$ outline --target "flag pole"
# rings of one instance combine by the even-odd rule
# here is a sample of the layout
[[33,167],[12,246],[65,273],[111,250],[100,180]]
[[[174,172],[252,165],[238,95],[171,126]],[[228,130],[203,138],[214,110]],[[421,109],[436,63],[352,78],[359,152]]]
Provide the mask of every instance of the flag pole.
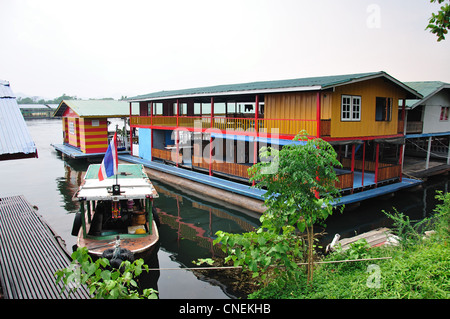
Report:
[[[118,177],[119,173],[118,168],[118,162],[117,165],[117,171],[115,175],[116,179],[116,182],[114,186],[113,187],[113,195],[120,195],[120,186],[118,182]],[[114,156],[118,156],[117,155],[118,150],[117,139],[114,142],[114,143],[116,147],[116,151],[115,149],[116,155]],[[113,135],[117,138],[117,134],[118,126],[116,123],[116,128],[115,135]],[[114,140],[114,137],[113,138]]]

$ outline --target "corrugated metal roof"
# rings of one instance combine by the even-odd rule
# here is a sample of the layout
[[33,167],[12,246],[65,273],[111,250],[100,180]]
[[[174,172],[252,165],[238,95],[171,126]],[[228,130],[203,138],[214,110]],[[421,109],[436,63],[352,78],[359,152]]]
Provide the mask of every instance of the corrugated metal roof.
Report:
[[420,97],[420,95],[412,89],[384,72],[376,72],[352,74],[303,78],[295,79],[272,81],[253,82],[249,83],[213,86],[179,90],[163,91],[132,97],[126,100],[133,101],[151,100],[177,98],[200,96],[211,96],[220,95],[268,93],[311,90],[321,90],[331,88],[337,86],[379,77],[385,77],[408,91],[412,97]]
[[30,135],[27,126],[8,82],[0,80],[0,160],[33,157],[37,157],[37,150],[35,144]]
[[418,81],[416,82],[405,82],[405,84],[409,86],[415,90],[423,95],[423,99],[414,99],[406,101],[406,107],[414,108],[419,105],[423,103],[432,96],[437,93],[443,89],[450,89],[450,84],[445,82],[437,81]]
[[65,111],[68,107],[77,114],[81,117],[120,117],[129,116],[129,102],[125,101],[107,100],[62,100],[55,112],[53,116],[62,116]]

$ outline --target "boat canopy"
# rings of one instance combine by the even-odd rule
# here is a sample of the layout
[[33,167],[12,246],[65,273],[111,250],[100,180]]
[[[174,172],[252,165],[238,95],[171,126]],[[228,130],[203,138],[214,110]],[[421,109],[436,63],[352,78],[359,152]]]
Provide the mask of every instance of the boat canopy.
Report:
[[[102,181],[98,180],[98,172],[101,164],[91,164],[88,169],[84,177],[84,181],[73,197],[79,200],[111,200],[115,201],[119,200],[130,199],[158,198],[159,196],[156,190],[144,170],[143,164],[119,164],[117,176],[112,176]],[[116,177],[117,177],[118,185],[120,185],[120,195],[113,195],[112,189],[116,182]]]

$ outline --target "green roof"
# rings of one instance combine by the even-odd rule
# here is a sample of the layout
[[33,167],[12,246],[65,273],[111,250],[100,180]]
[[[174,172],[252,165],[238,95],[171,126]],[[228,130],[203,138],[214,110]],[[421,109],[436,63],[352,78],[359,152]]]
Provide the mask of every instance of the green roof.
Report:
[[62,116],[67,108],[68,107],[77,114],[81,117],[118,117],[129,116],[130,111],[129,106],[129,102],[125,101],[107,100],[63,100],[55,111],[53,116]]
[[[148,177],[143,170],[143,166],[140,164],[118,164],[118,172],[119,170],[118,178],[120,179],[127,178],[125,179],[132,178],[148,178]],[[90,164],[86,173],[83,179],[98,179],[98,174],[101,164]],[[115,179],[117,176],[112,176],[107,179]]]
[[437,81],[418,81],[416,82],[405,82],[405,84],[412,88],[421,94],[424,97],[421,99],[412,99],[406,101],[406,106],[409,107],[414,108],[419,105],[423,103],[432,96],[437,93],[443,89],[450,89],[450,84],[445,82]]
[[266,93],[289,92],[312,90],[322,90],[338,86],[371,79],[379,77],[385,77],[410,92],[410,97],[421,97],[415,91],[381,70],[380,72],[376,72],[353,74],[328,76],[293,79],[285,80],[253,82],[249,83],[221,85],[205,87],[157,92],[153,93],[135,96],[126,100],[133,101],[156,100],[202,96],[228,95],[249,94]]

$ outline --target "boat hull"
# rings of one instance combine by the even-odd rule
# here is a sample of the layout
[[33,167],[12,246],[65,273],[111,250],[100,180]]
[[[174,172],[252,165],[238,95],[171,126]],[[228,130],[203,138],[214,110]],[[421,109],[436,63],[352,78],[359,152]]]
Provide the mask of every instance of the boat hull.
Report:
[[[152,221],[152,233],[144,236],[132,237],[128,236],[124,237],[120,237],[120,247],[126,249],[127,249],[133,253],[135,259],[144,258],[158,250],[159,244],[159,233],[155,221]],[[115,239],[107,238],[109,239],[102,239],[91,237],[83,238],[82,230],[79,231],[77,242],[77,247],[86,247],[90,255],[95,258],[99,258],[105,250],[115,247]]]

